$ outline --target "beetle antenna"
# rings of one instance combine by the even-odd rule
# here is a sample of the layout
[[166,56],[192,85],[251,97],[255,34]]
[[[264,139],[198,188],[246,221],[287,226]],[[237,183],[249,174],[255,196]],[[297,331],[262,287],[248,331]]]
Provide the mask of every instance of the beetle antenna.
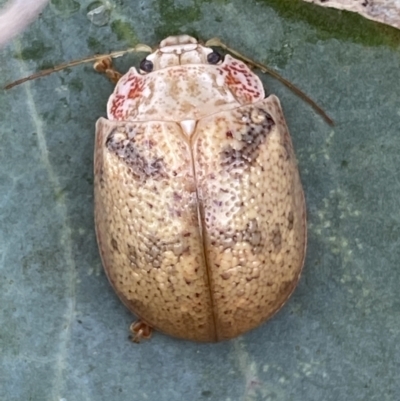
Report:
[[303,100],[309,104],[316,112],[322,116],[329,125],[333,126],[334,122],[317,103],[302,91],[289,81],[270,68],[258,62],[251,59],[226,45],[218,38],[212,38],[205,43],[205,46],[209,47],[213,46],[220,47],[254,67],[258,68],[262,72],[270,75],[282,83]]
[[47,69],[38,72],[10,83],[5,86],[4,89],[7,90],[21,84],[41,77],[46,76],[59,71],[82,64],[92,62],[98,61],[107,57],[116,58],[120,57],[128,53],[143,52],[151,52],[152,50],[148,45],[139,44],[133,48],[121,51],[116,51],[109,54],[97,55],[91,56],[84,58],[72,61]]

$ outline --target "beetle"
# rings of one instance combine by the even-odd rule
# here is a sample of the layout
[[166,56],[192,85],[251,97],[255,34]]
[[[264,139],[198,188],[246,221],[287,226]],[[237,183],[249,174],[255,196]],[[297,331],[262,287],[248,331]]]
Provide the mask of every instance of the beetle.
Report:
[[[142,44],[133,50],[151,53],[140,63],[140,71],[132,67],[124,76],[114,69],[110,57],[97,56],[84,61],[96,60],[94,69],[107,75],[116,85],[107,105],[107,117],[97,120],[94,165],[95,223],[98,245],[107,277],[121,300],[140,319],[130,327],[135,341],[150,337],[153,328],[173,336],[194,341],[209,342],[231,339],[256,327],[274,315],[286,302],[296,287],[303,267],[307,243],[305,199],[292,143],[279,100],[274,94],[266,97],[261,81],[245,62],[265,70],[263,66],[248,59],[214,39],[203,44],[187,34],[165,38],[155,50]],[[228,54],[224,57],[214,50],[215,45],[231,51],[237,58]],[[44,72],[49,73],[69,66],[75,62]],[[315,103],[307,99],[319,111]]]

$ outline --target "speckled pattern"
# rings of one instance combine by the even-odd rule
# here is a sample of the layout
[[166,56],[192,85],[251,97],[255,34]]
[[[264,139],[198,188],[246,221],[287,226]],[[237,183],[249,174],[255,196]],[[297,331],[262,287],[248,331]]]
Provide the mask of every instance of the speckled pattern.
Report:
[[273,95],[260,102],[230,111],[219,113],[199,121],[193,147],[198,190],[211,290],[213,300],[218,339],[231,338],[255,327],[268,318],[282,306],[295,287],[303,264],[306,238],[304,198],[291,142],[278,99]]
[[[118,294],[127,306],[149,324],[171,334],[206,341],[214,337],[211,303],[207,275],[204,265],[203,247],[198,223],[194,179],[189,145],[183,140],[179,126],[175,123],[117,123],[101,119],[97,126],[95,205],[98,241],[104,265],[110,280]],[[127,146],[135,144],[135,155],[129,155],[135,166],[130,166],[117,150],[125,142]],[[158,164],[159,168],[150,168],[152,161]],[[144,159],[149,162],[145,165],[141,163]]]
[[[110,281],[123,302],[144,321],[153,327],[174,336],[201,341],[217,341],[231,338],[257,326],[280,308],[294,289],[303,265],[306,239],[304,198],[292,145],[278,99],[274,96],[252,102],[265,94],[258,80],[244,64],[228,56],[221,65],[191,65],[186,54],[185,65],[171,66],[149,74],[149,82],[167,80],[160,93],[145,85],[141,89],[145,96],[133,96],[129,84],[140,75],[128,73],[115,88],[118,95],[122,91],[149,110],[155,109],[160,121],[135,121],[137,114],[124,114],[131,121],[109,121],[101,118],[97,125],[95,160],[95,210],[98,241],[104,265]],[[189,118],[196,118],[191,132],[182,130],[183,102],[188,109]],[[205,95],[200,103],[186,89],[196,87]],[[181,77],[179,91],[170,78],[177,75]],[[204,88],[213,90],[209,97]],[[146,118],[146,113],[141,113],[139,120]],[[201,54],[208,53],[199,45]],[[116,118],[111,107],[111,117]]]
[[244,63],[227,55],[223,63],[215,66],[206,64],[180,64],[173,66],[169,65],[155,73],[140,75],[134,66],[121,78],[108,102],[108,115],[110,119],[121,121],[150,121],[155,119],[179,121],[189,119],[200,119],[211,114],[217,110],[228,110],[246,103],[252,103],[262,99],[265,95],[260,79],[248,69]]

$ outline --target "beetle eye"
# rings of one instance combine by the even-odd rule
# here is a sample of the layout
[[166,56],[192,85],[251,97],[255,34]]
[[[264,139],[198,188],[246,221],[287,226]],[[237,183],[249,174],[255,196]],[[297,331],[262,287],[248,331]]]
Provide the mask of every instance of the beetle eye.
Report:
[[207,57],[207,59],[208,63],[212,64],[216,64],[223,59],[222,58],[222,57],[218,52],[214,51],[213,52],[208,54]]
[[140,63],[140,69],[145,72],[148,73],[150,73],[153,69],[154,66],[152,61],[145,59],[144,58]]

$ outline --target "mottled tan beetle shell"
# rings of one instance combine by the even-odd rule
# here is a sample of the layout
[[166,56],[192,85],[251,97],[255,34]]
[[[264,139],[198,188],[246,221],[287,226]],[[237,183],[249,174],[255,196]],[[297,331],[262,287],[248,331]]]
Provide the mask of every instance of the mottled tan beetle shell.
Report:
[[108,120],[101,117],[96,126],[95,170],[95,213],[97,236],[104,266],[111,284],[125,305],[148,325],[176,337],[200,341],[219,341],[237,336],[259,325],[281,308],[296,286],[304,262],[306,239],[305,202],[292,144],[278,98],[272,95],[266,98],[261,81],[244,63],[227,55],[224,60],[215,65],[208,63],[207,56],[214,51],[199,44],[187,35],[164,39],[156,51],[147,57],[155,67],[149,74],[139,73],[133,67],[120,79],[108,104]]

